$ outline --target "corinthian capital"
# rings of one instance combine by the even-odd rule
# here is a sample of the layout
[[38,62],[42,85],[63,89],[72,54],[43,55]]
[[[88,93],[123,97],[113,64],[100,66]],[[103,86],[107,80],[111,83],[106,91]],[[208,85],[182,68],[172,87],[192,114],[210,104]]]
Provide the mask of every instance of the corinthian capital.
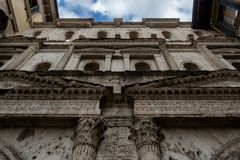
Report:
[[161,156],[161,148],[160,144],[164,137],[161,133],[160,131],[160,127],[157,125],[156,124],[153,119],[146,119],[142,118],[144,119],[137,119],[135,122],[134,128],[132,133],[133,133],[131,137],[135,142],[137,149],[139,157],[141,160],[145,160],[149,159],[149,155],[150,156],[152,160],[159,160]]
[[74,136],[75,146],[82,145],[88,145],[93,147],[94,149],[97,148],[99,140],[101,136],[103,129],[103,123],[101,119],[97,118],[81,118],[78,120],[78,124],[75,130]]

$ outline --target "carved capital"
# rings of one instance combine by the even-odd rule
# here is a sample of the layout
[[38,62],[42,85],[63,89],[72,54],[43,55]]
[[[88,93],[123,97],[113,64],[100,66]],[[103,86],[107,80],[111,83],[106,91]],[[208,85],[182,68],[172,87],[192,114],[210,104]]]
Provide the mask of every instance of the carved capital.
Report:
[[82,118],[78,120],[78,124],[75,131],[74,136],[73,158],[73,160],[83,160],[81,159],[89,160],[93,160],[96,158],[96,154],[99,141],[101,137],[101,135],[103,131],[103,123],[101,119],[93,118]]
[[156,125],[154,121],[151,119],[139,119],[135,121],[135,125],[133,131],[132,138],[135,142],[140,160],[147,160],[150,156],[152,160],[159,160],[161,156],[161,149],[160,144],[164,137],[161,133],[160,131],[160,127]]

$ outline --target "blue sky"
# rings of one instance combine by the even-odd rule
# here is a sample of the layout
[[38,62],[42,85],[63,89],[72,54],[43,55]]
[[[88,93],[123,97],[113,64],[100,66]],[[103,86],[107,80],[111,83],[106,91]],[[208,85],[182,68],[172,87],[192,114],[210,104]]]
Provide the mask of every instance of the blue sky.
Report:
[[97,21],[111,21],[115,18],[122,18],[126,21],[140,21],[144,18],[180,18],[181,21],[191,21],[192,16],[192,12],[193,0],[57,0],[58,2],[59,12],[60,18],[93,18]]

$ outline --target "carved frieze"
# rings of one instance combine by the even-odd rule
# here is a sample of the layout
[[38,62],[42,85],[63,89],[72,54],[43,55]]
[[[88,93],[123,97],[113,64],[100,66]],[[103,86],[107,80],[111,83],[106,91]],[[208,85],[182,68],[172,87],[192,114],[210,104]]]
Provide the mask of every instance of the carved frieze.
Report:
[[0,100],[0,115],[19,115],[33,116],[36,115],[65,115],[74,116],[78,117],[82,115],[100,115],[99,102],[98,100]]
[[3,160],[24,160],[24,159],[20,152],[13,146],[12,145],[1,142],[0,143],[0,159]]
[[240,100],[136,100],[134,104],[134,115],[139,115],[160,116],[178,116],[187,115],[192,117],[197,116],[206,117],[204,116],[224,117],[227,115],[240,116]]
[[235,138],[224,145],[216,152],[210,160],[238,160],[240,157],[240,138]]
[[133,141],[129,139],[130,134],[130,130],[128,127],[118,126],[120,127],[114,126],[112,126],[107,128],[103,135],[104,139],[102,140],[100,144],[99,149],[97,156],[97,160],[121,160],[125,159],[130,160],[138,160],[136,149],[135,145]]

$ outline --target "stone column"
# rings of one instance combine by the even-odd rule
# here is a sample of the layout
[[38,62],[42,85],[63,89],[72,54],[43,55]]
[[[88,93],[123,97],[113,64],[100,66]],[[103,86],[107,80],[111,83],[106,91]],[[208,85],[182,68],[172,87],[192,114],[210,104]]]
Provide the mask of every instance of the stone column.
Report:
[[100,119],[94,118],[82,118],[78,120],[78,124],[75,131],[74,138],[73,156],[73,160],[95,160],[96,158],[97,150],[100,138],[103,131],[102,125],[102,121]]
[[129,54],[125,54],[123,55],[124,61],[124,69],[125,71],[129,71],[130,69],[130,55]]
[[75,46],[71,45],[68,50],[63,57],[54,70],[63,70],[66,65],[68,62],[73,52],[74,48],[74,47]]
[[25,62],[31,58],[36,52],[38,48],[38,45],[32,45],[30,46],[21,54],[16,58],[14,63],[9,64],[5,69],[6,70],[8,70],[19,69],[21,64],[25,64]]
[[166,60],[166,61],[169,66],[170,70],[179,70],[179,68],[171,55],[168,51],[166,47],[166,44],[160,44],[160,46],[159,47],[162,52],[163,55]]
[[135,142],[138,154],[139,160],[161,160],[162,155],[161,151],[161,147],[160,144],[164,137],[160,132],[160,130],[159,126],[156,125],[152,119],[140,119],[138,120],[137,120],[133,130],[132,139],[136,141]]
[[105,57],[105,71],[111,71],[111,67],[112,55],[111,54],[107,54]]

